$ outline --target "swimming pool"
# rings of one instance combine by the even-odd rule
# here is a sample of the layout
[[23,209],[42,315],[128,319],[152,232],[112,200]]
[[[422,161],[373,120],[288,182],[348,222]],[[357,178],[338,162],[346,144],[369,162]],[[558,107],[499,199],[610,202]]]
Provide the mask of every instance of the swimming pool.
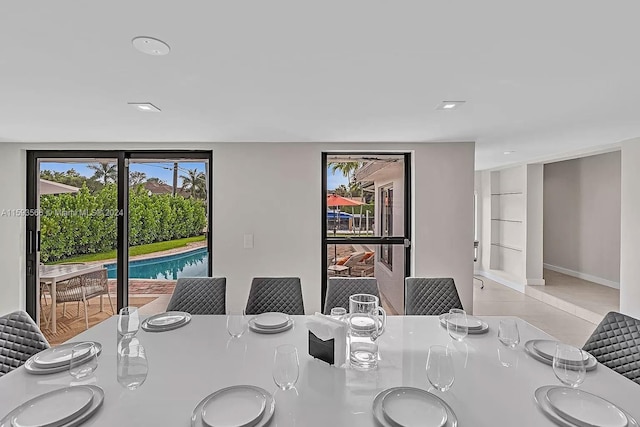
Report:
[[[191,251],[153,258],[131,261],[129,263],[129,278],[155,279],[168,280],[176,280],[181,277],[207,277],[207,261],[208,249],[205,247]],[[107,270],[108,278],[117,278],[117,264],[104,264],[104,266]]]

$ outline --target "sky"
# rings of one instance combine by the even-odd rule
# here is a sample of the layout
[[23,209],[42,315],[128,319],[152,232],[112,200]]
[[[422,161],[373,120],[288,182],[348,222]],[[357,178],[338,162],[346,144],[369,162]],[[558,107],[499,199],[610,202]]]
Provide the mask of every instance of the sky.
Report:
[[[136,163],[132,161],[129,166],[130,172],[139,171],[145,173],[147,178],[156,177],[168,184],[172,184],[173,170],[173,162]],[[93,176],[94,170],[87,168],[88,163],[52,162],[41,162],[40,170],[50,170],[60,172],[65,172],[70,169],[73,169],[83,176],[88,177]],[[188,169],[197,169],[198,171],[205,172],[205,162],[179,162],[178,168],[178,175],[186,175]],[[182,181],[179,177],[178,184],[181,185]]]
[[[137,171],[144,172],[148,178],[156,177],[165,182],[171,185],[172,179],[173,162],[139,163],[130,162],[130,172]],[[73,167],[80,175],[87,177],[93,176],[94,171],[88,168],[86,163],[54,162],[42,162],[40,166],[41,170],[50,170],[58,172],[65,172]],[[338,170],[334,175],[328,166],[327,171],[327,188],[330,192],[341,185],[348,186],[348,179]],[[179,162],[179,175],[186,174],[187,169],[196,169],[203,172],[205,171],[205,162]],[[177,183],[181,184],[182,180],[180,178]]]

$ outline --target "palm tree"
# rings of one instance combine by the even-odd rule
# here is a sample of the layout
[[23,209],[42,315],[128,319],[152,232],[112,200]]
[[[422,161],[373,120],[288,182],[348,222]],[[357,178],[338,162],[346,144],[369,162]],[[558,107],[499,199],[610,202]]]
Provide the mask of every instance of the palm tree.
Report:
[[134,171],[129,173],[129,186],[133,187],[134,186],[141,184],[146,180],[146,174],[143,172],[138,171]]
[[115,182],[117,178],[117,168],[116,164],[111,164],[107,162],[99,162],[95,164],[90,164],[86,167],[95,171],[93,178],[98,181],[102,181],[103,184],[106,185],[111,182]]
[[197,199],[206,199],[206,178],[205,173],[196,169],[187,169],[187,175],[181,175],[180,177],[182,180],[182,191],[190,191],[190,196]]

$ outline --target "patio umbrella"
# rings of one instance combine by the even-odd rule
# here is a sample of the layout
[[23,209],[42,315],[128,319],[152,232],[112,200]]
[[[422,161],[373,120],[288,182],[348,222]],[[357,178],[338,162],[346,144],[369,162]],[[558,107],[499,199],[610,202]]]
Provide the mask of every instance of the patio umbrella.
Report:
[[[343,197],[336,194],[329,194],[327,197],[327,206],[336,208],[335,210],[335,214],[337,218],[337,224],[334,219],[334,236],[336,235],[337,227],[340,221],[340,215],[339,206],[359,206],[365,204],[359,201]],[[336,249],[337,245],[334,244],[334,260],[336,257]]]
[[42,195],[52,194],[73,193],[77,193],[80,189],[76,187],[56,182],[46,180],[41,178],[39,184],[39,194]]

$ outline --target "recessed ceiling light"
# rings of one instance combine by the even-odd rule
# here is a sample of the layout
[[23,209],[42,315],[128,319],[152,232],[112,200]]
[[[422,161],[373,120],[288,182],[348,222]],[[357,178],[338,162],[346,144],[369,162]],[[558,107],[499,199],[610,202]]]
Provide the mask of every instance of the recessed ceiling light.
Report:
[[463,105],[466,101],[443,101],[442,103],[438,105],[436,109],[439,110],[453,110],[458,108]]
[[506,155],[510,155],[516,152],[514,151],[504,151],[503,154]]
[[135,103],[131,102],[127,104],[130,105],[137,109],[137,110],[145,112],[161,112],[161,110],[152,104],[150,103]]
[[132,39],[132,43],[135,48],[141,52],[154,56],[158,56],[167,55],[170,51],[169,45],[162,41],[151,37],[140,36]]

